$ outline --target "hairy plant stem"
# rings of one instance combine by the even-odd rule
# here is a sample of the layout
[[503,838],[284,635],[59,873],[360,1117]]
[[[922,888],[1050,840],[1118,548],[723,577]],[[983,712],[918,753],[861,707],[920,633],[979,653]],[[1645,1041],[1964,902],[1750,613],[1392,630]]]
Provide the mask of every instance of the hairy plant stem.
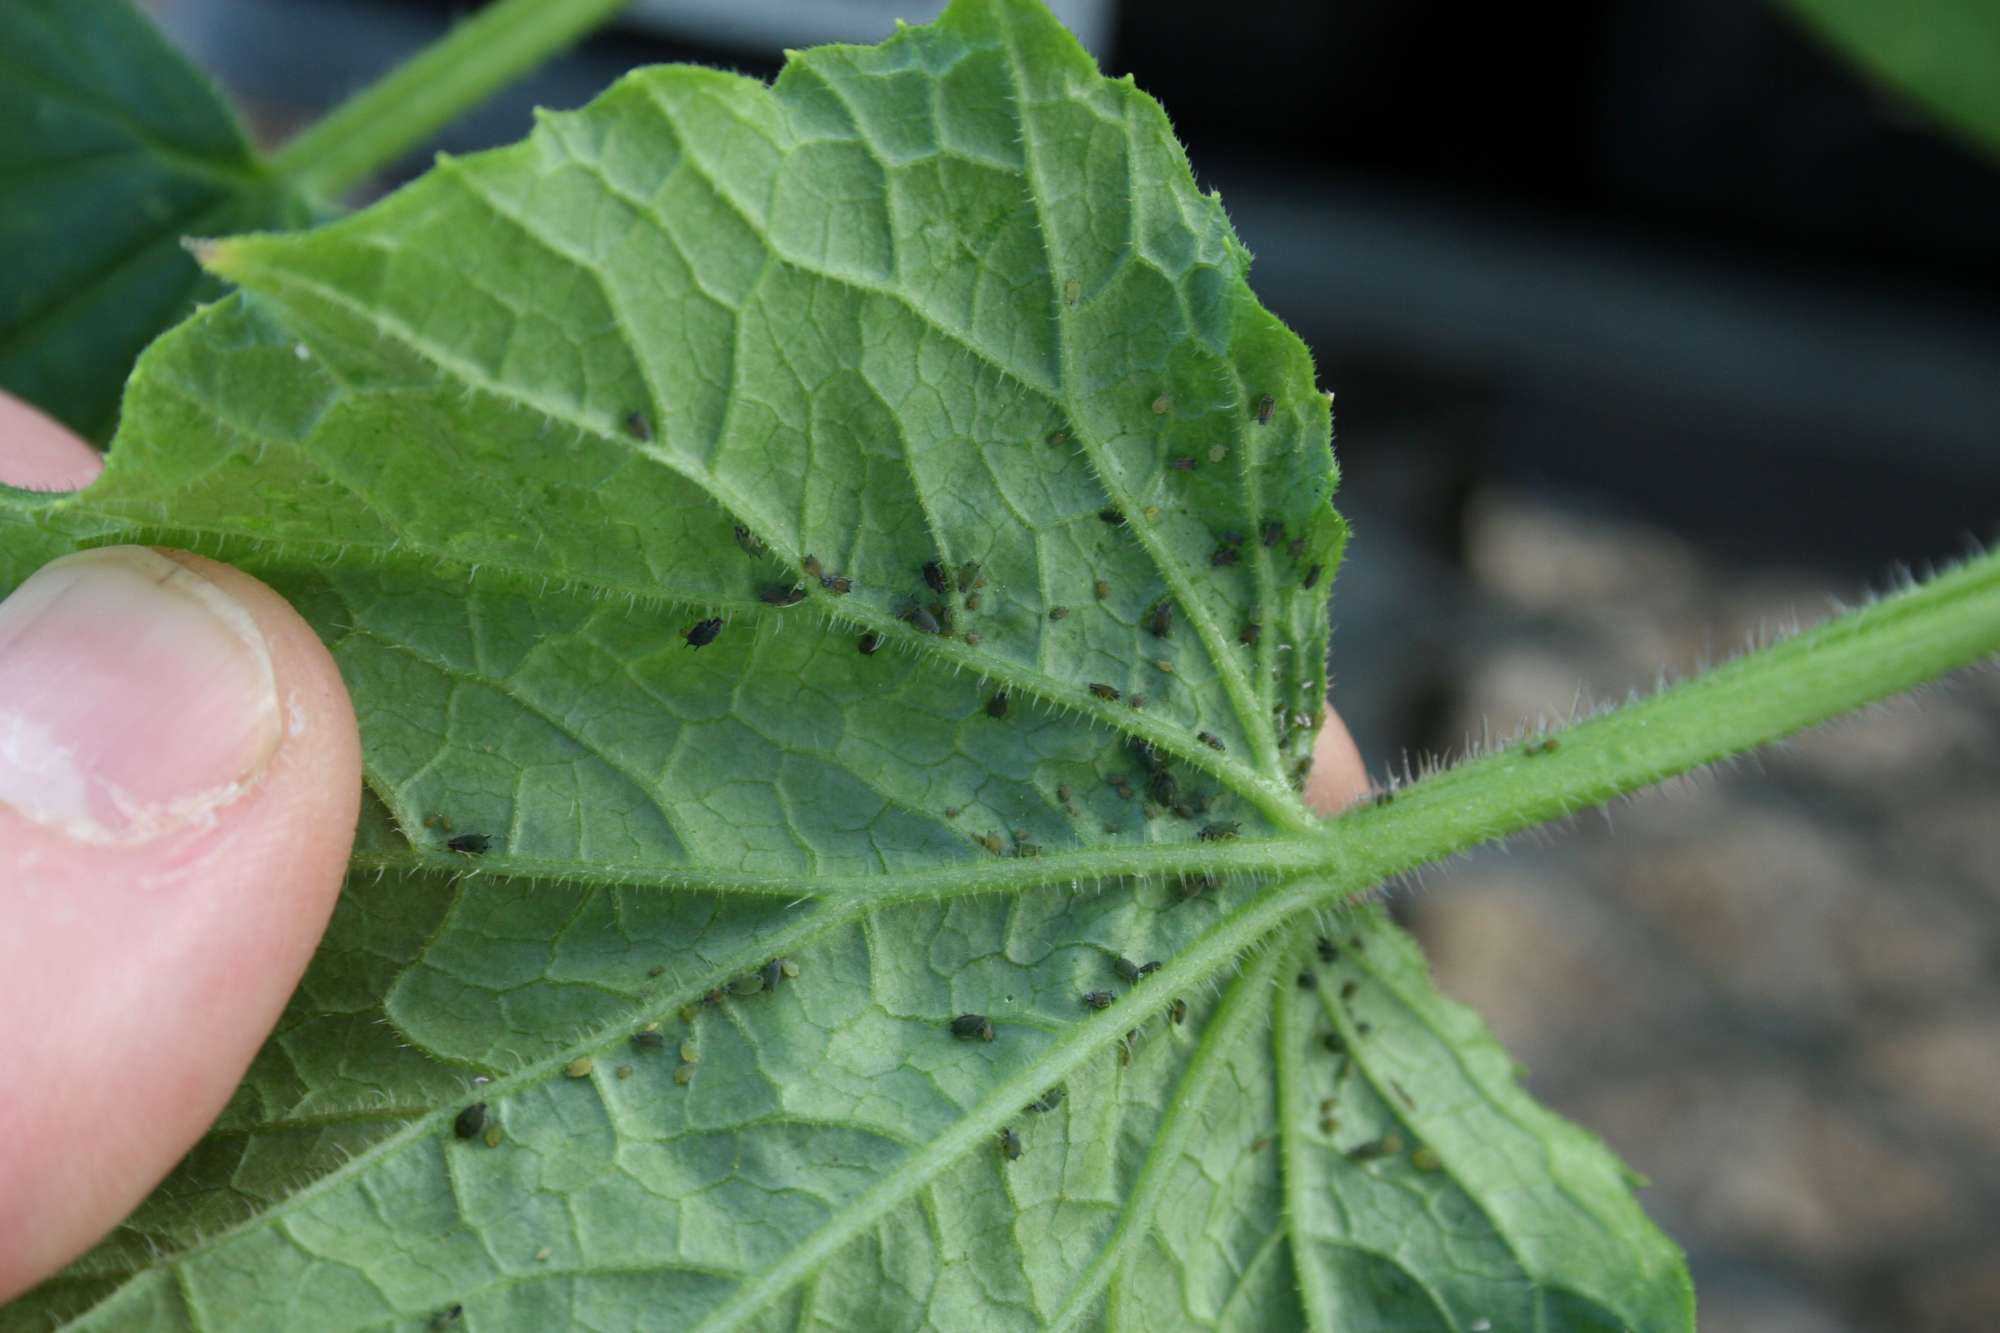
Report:
[[629,0],[496,0],[290,140],[270,158],[270,169],[309,197],[329,202],[500,89],[619,13]]

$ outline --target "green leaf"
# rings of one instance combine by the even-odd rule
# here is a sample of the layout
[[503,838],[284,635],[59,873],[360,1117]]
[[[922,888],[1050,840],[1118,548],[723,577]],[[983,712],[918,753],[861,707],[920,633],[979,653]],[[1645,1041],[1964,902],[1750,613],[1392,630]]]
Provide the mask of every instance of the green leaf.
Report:
[[1784,0],[1785,5],[1821,38],[1861,68],[1918,103],[1949,128],[1991,153],[2000,153],[2000,5],[1991,0],[1905,0],[1891,5],[1875,0]]
[[8,202],[0,214],[0,345],[0,387],[27,399],[90,439],[110,436],[122,386],[145,344],[223,288],[202,272],[182,247],[182,238],[304,223],[305,209],[258,164],[223,99],[126,0],[11,0],[0,8],[0,185]]
[[[469,1327],[925,1326],[1691,1328],[1685,1270],[1602,1147],[1527,1103],[1478,1024],[1434,994],[1412,947],[1372,910],[1339,919],[1340,961],[1299,992],[1325,908],[1362,885],[1309,868],[1370,864],[1320,827],[1296,796],[1325,687],[1325,588],[1342,550],[1327,413],[1304,348],[1256,302],[1219,201],[1198,192],[1160,109],[1125,81],[1106,80],[1044,10],[1018,0],[961,0],[934,26],[795,57],[774,88],[688,68],[637,71],[579,114],[548,115],[524,145],[441,165],[377,207],[309,235],[222,241],[206,261],[246,288],[160,340],[135,374],[105,478],[73,499],[0,494],[0,573],[18,578],[55,548],[142,537],[221,554],[272,580],[328,640],[362,717],[368,792],[352,875],[325,946],[217,1128],[118,1234],[5,1313],[0,1328],[73,1315],[81,1327],[383,1327],[463,1304]],[[1415,798],[1332,826],[1391,846],[1424,806]],[[985,1014],[994,1039],[953,1039],[960,1014]],[[475,1101],[499,1139],[453,1133]],[[1353,1051],[1345,1083],[1321,1036],[1332,1027]],[[1394,1131],[1405,1148],[1364,1162],[1349,1153]],[[705,617],[727,622],[705,647],[683,639]],[[948,634],[917,624],[935,601],[951,611]],[[482,856],[448,850],[465,833],[492,839]]]

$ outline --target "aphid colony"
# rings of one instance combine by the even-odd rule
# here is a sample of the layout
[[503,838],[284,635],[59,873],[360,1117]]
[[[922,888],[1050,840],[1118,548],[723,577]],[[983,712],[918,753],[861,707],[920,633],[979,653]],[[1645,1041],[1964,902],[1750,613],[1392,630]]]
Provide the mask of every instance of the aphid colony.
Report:
[[[1339,1093],[1350,1081],[1360,1057],[1339,1031],[1321,1031],[1316,1043],[1337,1061],[1334,1076],[1335,1095],[1325,1096],[1319,1103],[1319,1131],[1328,1140],[1340,1133]],[[1375,1138],[1367,1139],[1346,1149],[1343,1155],[1357,1165],[1401,1156],[1408,1145],[1403,1134],[1392,1128]],[[1339,1004],[1348,1011],[1350,1028],[1356,1037],[1365,1039],[1372,1034],[1372,1025],[1353,1016],[1353,1003],[1360,991],[1360,982],[1351,976],[1343,980],[1338,989]],[[1441,1170],[1442,1161],[1436,1150],[1418,1142],[1410,1152],[1410,1164],[1420,1172]],[[1342,945],[1323,935],[1315,940],[1315,952],[1321,965],[1337,965],[1342,957]],[[1418,1110],[1416,1099],[1395,1077],[1387,1077],[1382,1080],[1405,1112]],[[1297,984],[1302,991],[1319,992],[1321,979],[1310,965],[1297,974]],[[1359,955],[1365,950],[1358,934],[1347,939],[1346,948]],[[1400,1114],[1393,1102],[1388,1108],[1392,1114]]]

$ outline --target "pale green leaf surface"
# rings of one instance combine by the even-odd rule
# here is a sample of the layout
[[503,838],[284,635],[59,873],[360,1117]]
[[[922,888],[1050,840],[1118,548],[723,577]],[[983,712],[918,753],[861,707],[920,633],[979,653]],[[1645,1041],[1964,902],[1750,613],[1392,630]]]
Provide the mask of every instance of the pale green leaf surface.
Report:
[[[1352,1131],[1314,1138],[1331,1063],[1290,985],[1330,885],[1277,872],[1315,826],[1293,792],[1324,690],[1324,586],[1341,549],[1326,412],[1303,348],[1255,302],[1219,203],[1197,192],[1158,107],[1096,69],[1039,8],[982,0],[880,46],[799,55],[773,90],[701,70],[643,70],[515,148],[449,163],[371,210],[307,236],[227,241],[208,260],[248,289],[161,340],[134,379],[106,478],[75,500],[0,495],[0,542],[15,577],[60,545],[146,537],[224,554],[274,582],[330,643],[362,716],[368,794],[353,877],[313,969],[216,1130],[119,1234],[6,1313],[1,1328],[74,1313],[83,1327],[396,1327],[462,1302],[466,1327],[1428,1327],[1689,1328],[1685,1274],[1600,1145],[1528,1104],[1477,1023],[1435,996],[1411,947],[1370,911],[1342,920],[1367,951],[1325,974],[1319,1000],[1358,977],[1374,1031],[1353,1041]],[[1353,1135],[1394,1122],[1442,1155],[1442,1170],[1344,1157]],[[505,1132],[497,1148],[453,1138],[452,1116],[481,1099]],[[934,599],[918,570],[978,560],[986,584]],[[952,634],[924,634],[900,617],[911,600],[951,602]],[[799,969],[770,993],[726,988],[777,957]],[[953,1041],[945,1025],[964,1011],[990,1015],[995,1041]],[[854,581],[842,596],[798,575],[807,553]],[[476,861],[443,848],[453,831],[493,837]],[[681,634],[708,613],[729,624],[703,649]],[[807,599],[775,608],[757,594],[798,580]],[[1166,963],[1128,984],[1115,959]],[[1003,1161],[995,1134],[1011,1125],[1024,1153]],[[1397,1079],[1419,1107],[1377,1105]],[[1175,781],[1149,802],[1149,762]],[[1241,561],[1210,563],[1233,531]],[[630,1043],[658,1021],[664,1050]],[[684,1039],[701,1058],[676,1082]]]
[[303,223],[306,211],[256,160],[222,97],[124,0],[7,0],[0,13],[0,255],[0,387],[27,399],[83,435],[102,441],[110,435],[124,382],[143,346],[222,286],[201,271],[181,245],[184,238]]

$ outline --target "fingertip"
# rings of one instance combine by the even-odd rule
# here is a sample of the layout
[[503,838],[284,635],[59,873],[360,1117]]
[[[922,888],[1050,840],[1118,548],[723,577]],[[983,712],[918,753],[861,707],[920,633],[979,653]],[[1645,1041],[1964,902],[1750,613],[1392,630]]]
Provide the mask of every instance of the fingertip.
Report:
[[0,1066],[24,1096],[0,1098],[0,1300],[51,1272],[120,1220],[198,1139],[226,1103],[302,975],[339,893],[358,812],[361,758],[352,708],[331,656],[293,609],[267,587],[237,570],[185,553],[115,547],[52,563],[0,604],[0,734],[20,743],[0,747],[0,890],[9,928],[0,938]]
[[1305,793],[1307,804],[1320,814],[1335,815],[1366,793],[1369,785],[1364,765],[1357,746],[1339,714],[1329,708],[1324,724],[1315,739],[1313,765]]
[[27,490],[64,491],[80,489],[92,483],[103,469],[103,458],[93,447],[57,422],[21,400],[0,391],[0,467],[0,482]]

